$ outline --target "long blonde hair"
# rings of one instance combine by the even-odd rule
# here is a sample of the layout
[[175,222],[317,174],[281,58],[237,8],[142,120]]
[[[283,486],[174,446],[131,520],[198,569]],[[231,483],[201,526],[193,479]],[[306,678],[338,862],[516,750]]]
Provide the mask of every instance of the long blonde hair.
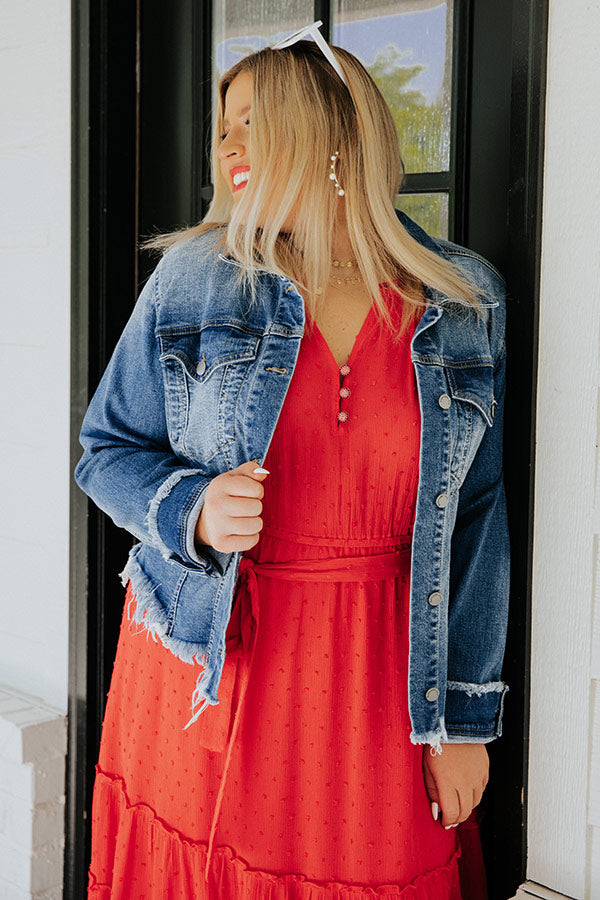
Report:
[[[341,47],[332,47],[345,75],[347,88],[313,41],[300,41],[286,49],[265,48],[242,59],[220,78],[218,104],[212,150],[213,199],[201,224],[145,239],[139,246],[166,251],[173,245],[220,226],[224,234],[219,246],[240,264],[240,278],[250,286],[252,302],[261,267],[291,279],[303,293],[306,310],[312,320],[318,317],[324,298],[321,288],[330,276],[336,205],[343,201],[351,244],[365,284],[383,320],[391,327],[391,319],[379,286],[383,283],[403,299],[398,338],[415,314],[428,304],[423,289],[425,285],[482,313],[477,287],[458,266],[423,246],[408,233],[395,214],[394,201],[405,174],[397,134],[391,112],[371,76],[357,58]],[[254,80],[250,130],[251,175],[234,210],[230,188],[222,174],[218,154],[228,87],[240,72],[249,72]],[[339,150],[335,173],[345,192],[342,200],[329,178],[332,154]],[[292,233],[282,230],[292,210],[295,214]]]

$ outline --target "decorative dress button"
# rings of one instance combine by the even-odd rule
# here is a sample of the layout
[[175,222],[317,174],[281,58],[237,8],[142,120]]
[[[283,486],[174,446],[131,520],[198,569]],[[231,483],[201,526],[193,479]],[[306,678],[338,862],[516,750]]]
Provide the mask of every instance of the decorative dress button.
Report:
[[432,687],[426,691],[425,696],[428,701],[434,701],[438,699],[439,695],[439,689],[436,687]]
[[449,408],[451,404],[451,398],[448,394],[444,393],[439,396],[438,400],[439,406],[445,409]]
[[340,397],[345,398],[349,397],[351,393],[350,389],[347,387],[342,387],[340,390]]
[[449,501],[449,496],[445,493],[440,493],[435,500],[437,507],[443,508],[447,506]]
[[428,600],[429,604],[433,606],[437,606],[442,602],[443,598],[442,592],[435,591],[429,595]]
[[351,370],[350,366],[347,364],[341,365],[339,370],[341,374],[345,376],[346,375],[350,374]]
[[198,375],[203,375],[206,370],[206,361],[204,357],[203,355],[203,357],[197,365],[196,370],[196,371]]
[[337,413],[337,419],[341,422],[345,422],[348,420],[349,416],[347,412],[342,410]]

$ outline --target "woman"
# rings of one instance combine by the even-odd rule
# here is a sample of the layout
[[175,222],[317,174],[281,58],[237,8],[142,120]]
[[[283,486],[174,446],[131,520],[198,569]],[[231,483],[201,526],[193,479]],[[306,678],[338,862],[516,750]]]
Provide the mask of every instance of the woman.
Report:
[[90,897],[330,898],[362,895],[445,900],[484,896],[484,885],[460,883],[457,830],[479,803],[488,779],[487,743],[500,735],[505,683],[500,680],[506,632],[509,560],[502,462],[505,354],[503,281],[487,262],[464,248],[432,239],[393,206],[403,172],[393,122],[382,96],[360,62],[345,50],[294,38],[246,57],[221,79],[213,158],[214,199],[202,225],[145,242],[167,250],[145,286],[85,416],[76,481],[113,520],[138,538],[122,576],[127,601],[105,716],[94,792]]

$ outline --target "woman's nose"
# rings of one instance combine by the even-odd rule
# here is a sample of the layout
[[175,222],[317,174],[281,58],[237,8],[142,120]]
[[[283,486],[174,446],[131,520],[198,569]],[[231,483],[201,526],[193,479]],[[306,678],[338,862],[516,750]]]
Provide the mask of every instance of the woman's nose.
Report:
[[228,134],[221,143],[219,147],[218,154],[221,159],[225,159],[234,156],[243,156],[246,151],[246,147],[239,139],[231,138]]

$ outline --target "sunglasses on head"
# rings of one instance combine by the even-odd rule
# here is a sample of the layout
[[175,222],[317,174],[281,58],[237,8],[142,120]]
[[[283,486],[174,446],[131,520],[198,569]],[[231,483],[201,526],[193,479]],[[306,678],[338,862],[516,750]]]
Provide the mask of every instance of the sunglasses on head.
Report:
[[283,49],[309,36],[313,38],[319,48],[335,70],[345,85],[348,86],[340,65],[327,43],[319,31],[322,21],[319,20],[287,37],[273,45],[271,45],[271,49]]

